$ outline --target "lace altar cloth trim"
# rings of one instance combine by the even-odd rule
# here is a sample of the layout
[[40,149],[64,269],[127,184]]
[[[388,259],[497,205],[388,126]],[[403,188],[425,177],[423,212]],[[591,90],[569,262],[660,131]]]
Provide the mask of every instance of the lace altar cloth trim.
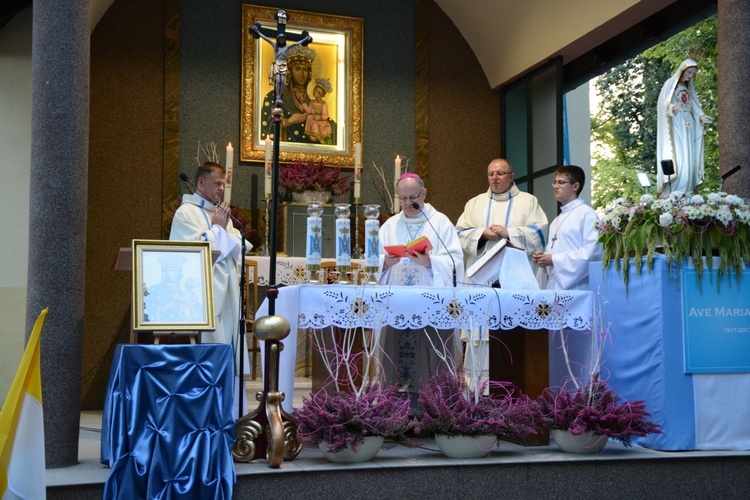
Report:
[[[330,326],[349,328],[359,327],[372,328],[388,325],[398,329],[434,327],[439,329],[488,327],[492,329],[510,329],[520,326],[532,329],[546,329],[557,330],[563,327],[578,330],[588,330],[592,328],[594,309],[594,293],[589,291],[521,290],[517,291],[486,288],[442,288],[327,285],[298,285],[298,327],[319,329]],[[281,290],[284,294],[292,292],[289,287]]]

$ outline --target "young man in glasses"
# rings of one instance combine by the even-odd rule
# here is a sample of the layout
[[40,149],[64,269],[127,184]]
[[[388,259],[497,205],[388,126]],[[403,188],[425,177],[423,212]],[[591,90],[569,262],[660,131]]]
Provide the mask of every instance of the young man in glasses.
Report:
[[[580,167],[572,165],[558,167],[553,184],[555,198],[562,206],[560,215],[554,219],[550,226],[549,239],[545,252],[534,252],[533,261],[539,266],[537,277],[542,288],[558,290],[588,289],[588,273],[589,263],[601,259],[602,249],[598,241],[599,233],[596,226],[598,219],[596,212],[579,197],[585,182],[585,174]],[[583,384],[588,383],[591,362],[591,332],[567,332],[562,336],[560,331],[551,332],[549,348],[549,378],[550,386],[563,386],[569,379],[568,366],[560,343],[564,339],[573,374]]]
[[545,252],[534,252],[533,259],[540,269],[537,274],[542,288],[559,290],[588,289],[588,263],[601,258],[601,245],[597,243],[599,235],[596,225],[598,218],[596,212],[579,197],[585,182],[585,174],[579,166],[570,165],[557,168],[553,185],[555,198],[562,206],[560,215],[555,218],[550,226],[548,243]]

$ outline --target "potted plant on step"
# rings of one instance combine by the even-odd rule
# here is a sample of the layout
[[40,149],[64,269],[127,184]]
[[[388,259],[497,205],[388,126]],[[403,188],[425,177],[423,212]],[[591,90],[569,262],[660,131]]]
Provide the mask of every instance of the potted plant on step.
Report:
[[411,419],[409,415],[409,401],[400,396],[395,386],[384,388],[376,383],[366,385],[361,393],[344,391],[337,391],[330,395],[324,387],[312,393],[309,399],[303,398],[302,407],[294,410],[294,415],[298,425],[297,433],[300,444],[318,446],[326,458],[335,462],[353,462],[371,460],[377,453],[386,439],[401,443],[405,440],[404,436],[411,426]]
[[412,426],[409,398],[403,398],[395,386],[383,387],[374,375],[379,347],[380,329],[359,328],[334,328],[330,331],[313,330],[313,345],[321,357],[328,374],[327,385],[313,392],[309,398],[303,398],[302,406],[294,410],[299,442],[303,445],[319,447],[326,458],[334,462],[358,462],[367,461],[375,457],[385,439],[406,444],[405,434]]
[[591,345],[589,350],[593,355],[586,371],[589,381],[585,383],[575,377],[571,364],[571,352],[568,345],[567,336],[561,326],[559,334],[560,344],[569,377],[561,387],[547,387],[536,400],[542,421],[542,425],[550,431],[554,440],[563,451],[578,453],[597,453],[603,450],[610,438],[621,441],[624,446],[632,446],[632,437],[661,432],[660,425],[649,420],[645,402],[640,400],[629,402],[616,393],[600,376],[603,351],[609,337],[609,329],[602,326],[603,303],[600,296],[600,303],[591,337]]
[[579,453],[592,453],[601,452],[610,437],[619,441],[626,447],[632,446],[631,438],[635,436],[644,436],[651,433],[661,433],[660,425],[649,420],[644,401],[627,402],[618,395],[596,374],[589,383],[573,391],[565,388],[546,388],[536,401],[542,418],[543,425],[550,430],[555,441],[563,451]]
[[514,396],[512,389],[503,395],[484,394],[487,382],[468,385],[463,373],[446,371],[430,378],[421,388],[418,398],[419,413],[414,432],[421,437],[434,437],[442,452],[452,458],[476,458],[489,454],[500,436],[523,436],[535,433],[537,429],[538,411],[534,401],[525,395]]

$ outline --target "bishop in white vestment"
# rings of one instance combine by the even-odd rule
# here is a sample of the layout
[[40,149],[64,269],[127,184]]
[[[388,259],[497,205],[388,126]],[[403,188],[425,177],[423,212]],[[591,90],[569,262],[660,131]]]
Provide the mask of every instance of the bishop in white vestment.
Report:
[[[407,173],[398,181],[397,192],[403,209],[384,223],[379,232],[381,261],[381,284],[402,286],[452,287],[454,268],[457,284],[464,281],[461,247],[454,226],[446,216],[424,202],[426,191],[422,180],[417,174]],[[460,351],[455,332],[428,328],[424,330],[394,330],[389,328],[382,337],[383,360],[382,365],[387,384],[397,382],[403,390],[414,393],[418,392],[420,379],[426,382],[427,377],[447,368],[436,352],[436,347],[454,363]],[[423,253],[405,257],[388,256],[384,247],[392,245],[404,245],[422,236],[427,236],[433,249]]]

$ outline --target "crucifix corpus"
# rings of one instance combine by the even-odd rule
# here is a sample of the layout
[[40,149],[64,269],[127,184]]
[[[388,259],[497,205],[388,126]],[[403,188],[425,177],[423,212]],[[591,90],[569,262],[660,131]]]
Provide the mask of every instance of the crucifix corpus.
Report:
[[[269,70],[269,83],[274,86],[275,94],[275,108],[281,108],[283,92],[287,73],[287,61],[286,59],[289,49],[297,45],[306,46],[314,40],[306,30],[300,34],[286,33],[286,26],[288,18],[286,11],[281,8],[273,15],[277,22],[277,29],[275,30],[264,28],[258,23],[253,24],[250,28],[252,36],[256,39],[261,38],[273,46],[275,57],[273,62]],[[287,46],[287,41],[295,42]]]

